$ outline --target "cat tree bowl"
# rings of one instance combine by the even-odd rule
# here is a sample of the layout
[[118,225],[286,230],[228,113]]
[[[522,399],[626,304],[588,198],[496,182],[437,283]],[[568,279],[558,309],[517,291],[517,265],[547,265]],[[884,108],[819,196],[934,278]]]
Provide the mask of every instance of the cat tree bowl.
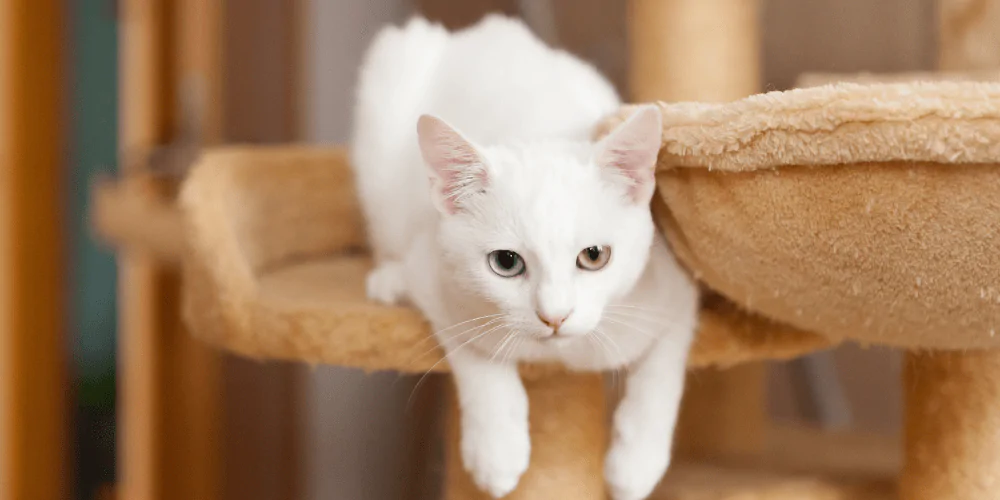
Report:
[[1000,240],[1000,83],[938,81],[921,83],[841,84],[755,96],[728,104],[663,104],[664,134],[658,169],[659,198],[653,209],[675,252],[703,283],[744,308],[832,339],[900,347],[909,350],[906,366],[906,460],[901,489],[902,499],[993,499],[1000,490],[1000,388],[1000,353]]
[[[791,357],[846,339],[908,348],[906,458],[901,491],[904,499],[987,499],[1000,487],[993,472],[1000,464],[1000,390],[1000,356],[990,349],[1000,344],[993,328],[1000,322],[1000,127],[1000,87],[969,82],[914,85],[844,85],[761,95],[728,104],[663,104],[665,128],[658,175],[659,196],[654,203],[657,220],[680,258],[709,289],[691,362],[695,366]],[[373,304],[364,298],[363,281],[368,268],[363,227],[344,153],[332,150],[236,148],[207,153],[186,181],[181,199],[188,233],[185,310],[193,332],[206,341],[244,355],[394,371],[446,370],[425,322],[415,310]],[[533,444],[532,466],[511,498],[603,498],[604,396],[599,376],[567,373],[552,367],[526,367]],[[478,498],[451,453],[447,497]],[[855,498],[852,493],[812,490],[796,498]],[[687,496],[668,487],[664,498],[722,498],[726,496]],[[682,478],[666,484],[687,485]]]

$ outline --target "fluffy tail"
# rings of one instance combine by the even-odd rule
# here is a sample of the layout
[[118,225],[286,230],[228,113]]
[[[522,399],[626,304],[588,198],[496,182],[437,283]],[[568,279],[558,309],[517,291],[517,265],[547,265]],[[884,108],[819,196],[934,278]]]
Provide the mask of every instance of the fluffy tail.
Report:
[[[378,32],[363,58],[357,87],[354,128],[355,132],[354,142],[365,144],[398,144],[408,142],[408,138],[415,135],[416,123],[420,107],[432,83],[432,76],[448,41],[449,34],[443,27],[421,18],[413,18],[402,27],[388,26]],[[373,142],[357,135],[374,134],[380,136]]]

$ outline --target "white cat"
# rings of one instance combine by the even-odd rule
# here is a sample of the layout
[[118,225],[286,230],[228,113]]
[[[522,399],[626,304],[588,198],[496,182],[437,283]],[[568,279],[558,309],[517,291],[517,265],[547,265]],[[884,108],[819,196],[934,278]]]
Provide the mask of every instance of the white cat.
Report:
[[661,118],[655,106],[644,107],[598,144],[589,139],[597,123],[620,107],[613,87],[592,68],[568,54],[548,48],[518,21],[491,15],[473,27],[452,34],[421,19],[381,30],[366,55],[359,85],[352,158],[377,266],[367,279],[369,297],[387,303],[411,302],[426,315],[447,355],[457,385],[461,414],[461,451],[465,467],[480,488],[498,498],[512,491],[529,464],[528,401],[517,371],[517,362],[559,362],[575,370],[605,370],[630,365],[625,394],[615,414],[612,444],[605,463],[606,478],[615,500],[643,499],[652,491],[669,464],[672,435],[681,396],[687,355],[696,324],[698,292],[655,231],[648,204],[654,190],[654,165],[660,144]]

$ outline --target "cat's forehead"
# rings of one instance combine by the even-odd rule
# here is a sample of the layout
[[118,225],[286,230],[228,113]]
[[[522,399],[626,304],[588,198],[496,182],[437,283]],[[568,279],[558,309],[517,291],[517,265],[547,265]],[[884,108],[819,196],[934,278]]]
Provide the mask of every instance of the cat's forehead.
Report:
[[574,193],[600,189],[600,179],[597,173],[597,167],[593,164],[591,147],[585,144],[554,142],[542,142],[522,145],[518,147],[499,150],[491,158],[492,181],[496,181],[496,186],[505,196],[527,200],[539,199],[546,195],[551,198],[572,197]]
[[[571,251],[581,244],[608,232],[606,227],[618,211],[622,203],[603,181],[587,150],[557,145],[553,147],[524,148],[504,158],[496,165],[495,178],[491,180],[491,198],[499,220],[511,237],[539,252]],[[606,244],[607,242],[594,241],[586,244]]]

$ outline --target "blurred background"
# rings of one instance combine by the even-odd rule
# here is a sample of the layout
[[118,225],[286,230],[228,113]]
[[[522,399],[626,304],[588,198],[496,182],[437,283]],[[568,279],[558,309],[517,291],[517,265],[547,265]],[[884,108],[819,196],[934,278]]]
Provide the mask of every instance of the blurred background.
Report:
[[[35,460],[64,460],[62,481],[47,491],[82,499],[112,498],[122,460],[149,460],[151,498],[310,499],[383,499],[433,497],[435,466],[425,414],[405,408],[414,383],[409,377],[272,362],[259,363],[205,350],[188,339],[177,317],[177,274],[148,256],[118,260],[92,229],[91,191],[98,179],[119,176],[133,168],[168,177],[183,169],[184,153],[216,143],[346,143],[351,125],[352,92],[362,51],[381,25],[401,22],[418,11],[455,29],[471,24],[488,11],[520,16],[544,39],[593,63],[614,82],[623,96],[630,96],[630,2],[614,0],[140,0],[3,0],[0,4],[0,147],[3,190],[0,199],[0,260],[4,413],[23,406],[32,410],[19,417],[5,416],[0,476],[3,491],[23,491],[14,475]],[[759,57],[757,91],[790,89],[802,73],[891,73],[937,69],[940,18],[936,0],[760,0],[731,0],[753,9],[759,33],[751,50]],[[767,412],[776,421],[896,436],[900,429],[899,361],[892,352],[848,346],[830,354],[766,367]],[[32,429],[51,419],[66,423],[43,444],[65,452],[25,452],[38,444],[10,429]],[[185,477],[212,466],[222,471],[208,486],[211,496],[183,494]],[[190,449],[171,450],[175,438],[188,432],[201,436]],[[164,450],[152,459],[136,453],[145,446]],[[120,422],[135,418],[135,434],[124,434]],[[130,444],[116,443],[116,437],[140,436]],[[420,391],[433,399],[435,382]],[[138,378],[130,386],[122,371]]]

